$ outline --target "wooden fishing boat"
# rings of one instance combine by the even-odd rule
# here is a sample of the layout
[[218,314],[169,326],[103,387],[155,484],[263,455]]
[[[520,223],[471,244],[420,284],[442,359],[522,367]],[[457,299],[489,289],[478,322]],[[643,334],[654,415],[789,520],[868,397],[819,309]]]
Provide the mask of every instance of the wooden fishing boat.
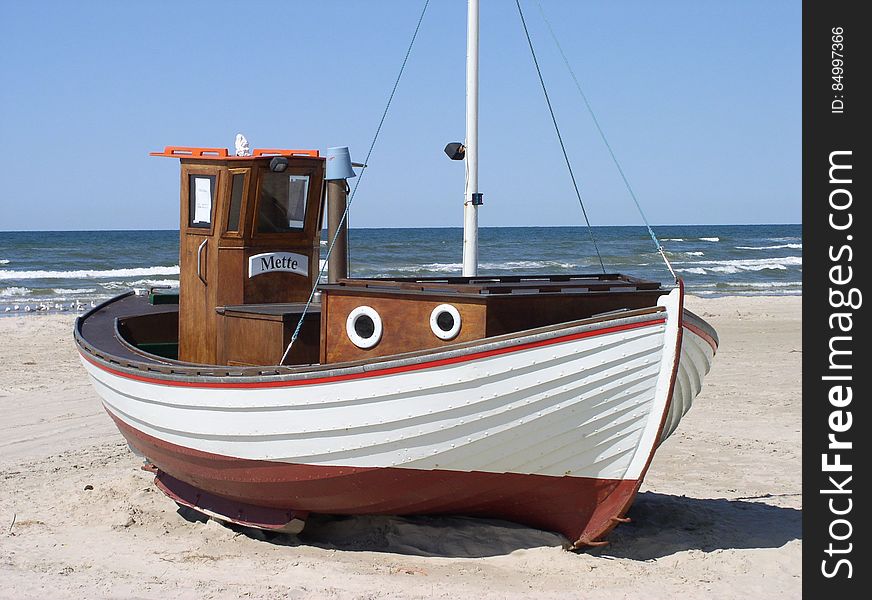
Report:
[[[308,514],[458,514],[503,518],[562,533],[578,548],[604,543],[602,537],[625,518],[658,446],[672,433],[698,393],[718,345],[714,329],[683,306],[684,288],[617,274],[488,277],[475,274],[474,232],[467,228],[463,277],[362,279],[344,274],[342,245],[330,264],[330,283],[319,283],[321,226],[327,197],[332,243],[342,240],[347,178],[353,175],[347,153],[268,149],[232,156],[226,149],[170,147],[156,154],[181,160],[180,285],[178,295],[157,289],[145,294],[129,292],[97,306],[76,321],[75,338],[84,365],[106,409],[132,448],[145,457],[159,488],[176,501],[225,521],[268,529],[299,532]],[[477,185],[467,183],[466,225],[475,224]],[[475,135],[468,132],[465,159],[475,174]]]

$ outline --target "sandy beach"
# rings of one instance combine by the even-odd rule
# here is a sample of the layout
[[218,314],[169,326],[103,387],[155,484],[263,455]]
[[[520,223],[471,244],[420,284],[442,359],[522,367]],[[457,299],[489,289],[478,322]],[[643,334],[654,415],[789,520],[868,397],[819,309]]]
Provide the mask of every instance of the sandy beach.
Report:
[[801,297],[689,298],[688,306],[715,326],[720,335],[721,347],[703,391],[675,434],[660,448],[626,524],[613,531],[608,547],[583,554],[566,552],[560,536],[509,523],[454,517],[426,518],[313,518],[299,537],[236,531],[184,512],[156,489],[103,410],[80,364],[72,339],[72,314],[0,318],[0,598],[611,598],[795,598],[801,594]]

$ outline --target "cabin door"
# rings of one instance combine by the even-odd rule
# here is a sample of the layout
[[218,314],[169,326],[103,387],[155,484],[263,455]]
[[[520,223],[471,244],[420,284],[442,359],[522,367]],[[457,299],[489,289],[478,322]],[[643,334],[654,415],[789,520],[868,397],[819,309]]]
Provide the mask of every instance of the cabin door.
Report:
[[218,221],[225,175],[220,168],[197,165],[182,168],[181,195],[181,204],[179,332],[179,359],[187,362],[216,364],[217,293]]

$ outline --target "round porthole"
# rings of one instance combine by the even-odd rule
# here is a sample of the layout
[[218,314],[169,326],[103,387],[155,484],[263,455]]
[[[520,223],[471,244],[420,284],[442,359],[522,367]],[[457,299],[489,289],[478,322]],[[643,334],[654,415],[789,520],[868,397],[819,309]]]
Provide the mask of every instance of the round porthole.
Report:
[[373,348],[380,341],[382,334],[382,322],[380,317],[374,309],[368,306],[360,306],[351,311],[347,318],[346,325],[346,331],[349,338],[355,345],[363,349]]
[[430,316],[430,326],[433,333],[439,338],[443,340],[450,340],[454,338],[459,334],[461,326],[461,317],[459,312],[453,305],[447,304],[442,304],[433,309]]

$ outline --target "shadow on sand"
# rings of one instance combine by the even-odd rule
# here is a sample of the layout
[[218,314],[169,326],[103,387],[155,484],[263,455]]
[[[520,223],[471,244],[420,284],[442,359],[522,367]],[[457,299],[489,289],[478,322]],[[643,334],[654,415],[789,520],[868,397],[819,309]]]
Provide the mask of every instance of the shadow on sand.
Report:
[[775,506],[758,501],[718,498],[704,499],[647,492],[638,495],[628,514],[632,521],[617,528],[608,536],[610,544],[595,553],[602,556],[647,560],[663,557],[682,551],[696,549],[706,552],[722,549],[776,548],[802,537],[801,510]]
[[[632,521],[617,528],[608,536],[610,545],[590,553],[598,556],[639,560],[649,560],[692,549],[710,552],[719,549],[774,548],[801,537],[801,511],[746,500],[702,499],[648,492],[639,494],[628,515]],[[567,546],[566,539],[555,533],[538,530],[505,521],[454,516],[418,516],[412,517],[311,515],[304,530],[297,536],[274,533],[230,525],[232,529],[252,538],[278,545],[297,546],[304,545],[336,550],[380,552],[419,556],[471,558],[505,555],[520,549]],[[178,513],[190,521],[203,521],[203,516],[189,509],[180,508]]]

